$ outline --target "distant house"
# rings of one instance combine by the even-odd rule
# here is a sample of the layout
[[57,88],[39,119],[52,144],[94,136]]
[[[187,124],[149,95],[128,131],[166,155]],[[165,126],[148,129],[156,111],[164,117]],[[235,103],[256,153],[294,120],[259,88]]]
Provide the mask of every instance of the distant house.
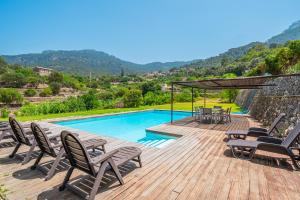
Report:
[[52,72],[53,70],[49,68],[47,68],[36,66],[38,67],[34,67],[33,70],[39,74],[41,76],[49,76]]

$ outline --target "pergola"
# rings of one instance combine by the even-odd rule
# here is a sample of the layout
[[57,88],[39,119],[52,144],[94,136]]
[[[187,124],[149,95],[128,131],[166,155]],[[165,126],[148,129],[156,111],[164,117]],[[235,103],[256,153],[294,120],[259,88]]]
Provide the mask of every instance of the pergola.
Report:
[[204,108],[206,105],[206,91],[209,90],[233,89],[262,89],[263,87],[270,86],[277,86],[274,84],[268,83],[268,81],[281,77],[285,77],[300,76],[300,72],[296,74],[273,75],[246,77],[245,77],[222,79],[220,78],[216,79],[212,79],[192,81],[180,81],[172,82],[171,85],[171,123],[173,123],[174,97],[174,85],[176,85],[193,88],[192,89],[192,115],[193,117],[194,105],[194,90],[195,88],[204,90]]

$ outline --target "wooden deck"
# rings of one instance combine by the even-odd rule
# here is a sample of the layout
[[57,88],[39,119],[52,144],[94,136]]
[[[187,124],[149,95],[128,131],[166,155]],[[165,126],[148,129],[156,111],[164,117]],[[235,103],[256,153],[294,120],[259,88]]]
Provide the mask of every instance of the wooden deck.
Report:
[[[125,183],[122,187],[111,175],[107,173],[95,199],[202,199],[300,199],[300,173],[292,170],[290,162],[280,161],[261,153],[252,161],[233,159],[226,145],[224,131],[236,129],[245,129],[250,126],[257,125],[252,119],[244,117],[234,117],[232,123],[227,125],[205,125],[194,122],[189,118],[177,122],[173,125],[161,125],[152,129],[156,131],[183,135],[174,142],[161,150],[119,140],[107,138],[108,142],[107,149],[113,149],[119,146],[130,145],[138,146],[143,149],[142,157],[143,167],[138,169],[132,163],[121,168]],[[12,149],[9,144],[3,145],[0,149],[0,184],[4,184],[9,191],[8,199],[46,199],[50,200],[71,199],[80,199],[70,191],[59,192],[58,189],[67,171],[62,169],[49,181],[43,181],[44,175],[38,171],[31,171],[30,167],[34,161],[22,166],[19,161],[7,158]],[[85,187],[90,186],[90,181],[80,179],[75,183]],[[58,133],[62,128],[54,126],[50,128]],[[79,135],[84,138],[92,136],[83,132]],[[78,172],[71,177],[82,177],[82,173]]]

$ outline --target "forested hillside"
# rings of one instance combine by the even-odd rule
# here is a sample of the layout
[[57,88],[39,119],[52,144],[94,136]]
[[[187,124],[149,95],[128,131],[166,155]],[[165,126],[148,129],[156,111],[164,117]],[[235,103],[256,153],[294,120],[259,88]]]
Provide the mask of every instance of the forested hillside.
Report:
[[130,74],[139,73],[144,73],[161,70],[164,71],[168,70],[174,67],[178,67],[192,62],[170,62],[164,63],[158,62],[146,64],[138,64],[122,60],[116,57],[103,52],[92,50],[64,51],[45,51],[41,53],[31,54],[26,54],[11,56],[3,56],[8,63],[13,64],[19,64],[25,66],[40,66],[49,67],[58,71],[81,75],[89,75],[89,73],[96,75],[118,75],[122,73]]

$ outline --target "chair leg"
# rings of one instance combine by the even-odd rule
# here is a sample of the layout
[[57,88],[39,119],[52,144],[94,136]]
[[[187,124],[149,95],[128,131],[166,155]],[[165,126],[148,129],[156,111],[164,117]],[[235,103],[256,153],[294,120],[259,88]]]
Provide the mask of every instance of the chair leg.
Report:
[[16,146],[13,151],[9,156],[9,158],[13,158],[20,147],[21,145],[21,143],[17,143]]
[[142,166],[141,157],[139,156],[138,155],[138,161],[141,168]]
[[124,182],[121,175],[119,170],[117,166],[115,165],[114,161],[110,158],[108,161],[108,162],[110,165],[115,174],[119,181],[122,186],[124,183]]
[[105,171],[108,164],[108,161],[106,161],[102,163],[97,175],[92,189],[88,197],[88,200],[94,200],[95,196],[97,192],[103,176]]
[[74,168],[75,167],[70,167],[67,173],[62,185],[59,187],[59,191],[63,191],[65,189],[66,185],[68,182],[73,172]]
[[34,164],[31,168],[31,170],[35,170],[40,161],[44,154],[42,151],[37,158]]
[[27,152],[25,157],[22,163],[22,165],[23,165],[29,162],[31,158],[31,156],[36,146],[37,145],[35,141],[34,141],[30,147],[29,151]]
[[61,148],[55,160],[48,173],[47,174],[46,178],[45,176],[45,181],[50,180],[54,175],[57,167],[61,159],[64,154],[65,153],[64,148]]

